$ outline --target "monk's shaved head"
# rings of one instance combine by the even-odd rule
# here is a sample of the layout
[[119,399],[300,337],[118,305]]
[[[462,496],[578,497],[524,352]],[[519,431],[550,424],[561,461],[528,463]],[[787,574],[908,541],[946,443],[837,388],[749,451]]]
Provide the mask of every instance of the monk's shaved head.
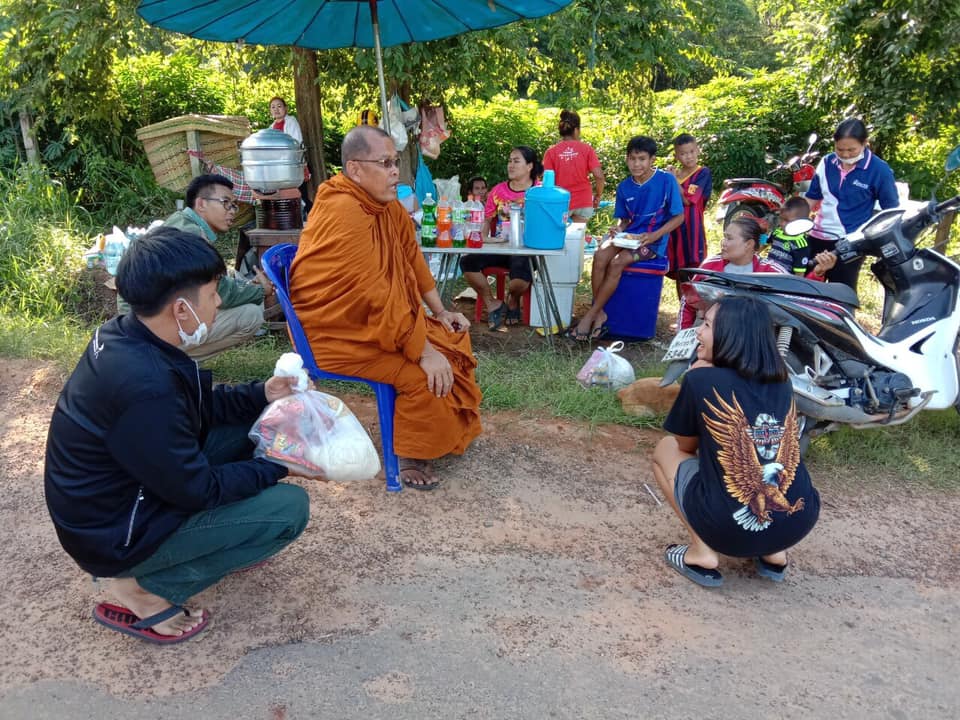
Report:
[[366,125],[361,125],[353,128],[344,137],[341,147],[341,161],[345,166],[348,160],[369,159],[371,152],[371,140],[375,137],[391,137],[388,133],[379,127]]

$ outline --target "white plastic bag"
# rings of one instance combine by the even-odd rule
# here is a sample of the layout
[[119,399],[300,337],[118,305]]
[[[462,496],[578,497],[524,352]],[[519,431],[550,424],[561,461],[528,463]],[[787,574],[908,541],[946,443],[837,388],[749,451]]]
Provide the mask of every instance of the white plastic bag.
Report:
[[459,176],[455,175],[450,178],[444,179],[442,178],[434,179],[434,185],[436,189],[436,198],[439,202],[440,198],[446,196],[450,203],[455,199],[460,199],[460,183]]
[[[396,151],[401,152],[405,149],[408,143],[408,132],[405,124],[400,106],[400,100],[399,96],[395,94],[388,102],[387,109],[390,127],[389,131],[391,136],[394,141]],[[386,121],[382,119],[380,125],[382,129],[386,130]]]
[[629,361],[617,354],[624,346],[623,341],[618,341],[605,348],[597,348],[577,374],[577,381],[583,388],[598,387],[615,390],[628,386],[635,381],[635,372]]
[[298,392],[270,403],[251,428],[249,437],[256,445],[254,455],[284,465],[294,474],[340,482],[370,479],[380,471],[380,460],[375,448],[367,433],[350,410],[339,398],[309,389],[305,392]]

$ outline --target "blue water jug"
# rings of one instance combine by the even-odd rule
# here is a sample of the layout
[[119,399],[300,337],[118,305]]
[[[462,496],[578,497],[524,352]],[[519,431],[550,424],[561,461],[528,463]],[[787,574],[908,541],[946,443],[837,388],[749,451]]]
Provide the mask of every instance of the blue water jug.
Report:
[[555,179],[553,170],[545,170],[542,185],[529,188],[525,194],[524,217],[525,224],[523,242],[526,247],[547,250],[556,250],[563,249],[567,223],[570,194],[567,190],[555,186]]

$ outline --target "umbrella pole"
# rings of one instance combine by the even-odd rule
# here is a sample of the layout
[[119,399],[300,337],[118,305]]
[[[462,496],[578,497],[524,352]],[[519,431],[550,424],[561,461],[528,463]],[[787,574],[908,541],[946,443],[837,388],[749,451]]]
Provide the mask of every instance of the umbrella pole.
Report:
[[391,134],[390,122],[387,105],[387,99],[383,67],[378,15],[377,4],[378,0],[369,0],[370,7],[375,50],[380,95],[381,105],[381,114],[386,132]]

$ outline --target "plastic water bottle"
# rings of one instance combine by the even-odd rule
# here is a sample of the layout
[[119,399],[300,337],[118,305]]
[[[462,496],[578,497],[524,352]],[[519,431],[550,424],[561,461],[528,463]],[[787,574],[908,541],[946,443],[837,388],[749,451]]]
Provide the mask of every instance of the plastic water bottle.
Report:
[[457,196],[452,203],[452,216],[453,228],[452,233],[453,247],[462,248],[466,246],[466,238],[467,234],[466,225],[468,214],[466,205]]
[[117,240],[111,239],[106,242],[103,253],[105,267],[110,275],[116,275],[118,265],[123,253],[124,248],[121,242]]
[[479,248],[483,247],[483,242],[482,231],[484,219],[484,211],[482,203],[474,200],[474,196],[470,194],[466,206],[467,211],[466,230],[467,237],[466,244],[467,248]]
[[452,247],[452,219],[451,207],[446,196],[441,196],[440,202],[437,207],[436,226],[436,247],[447,248]]
[[422,204],[423,216],[421,222],[421,245],[424,247],[435,247],[437,240],[436,211],[436,203],[432,197],[432,193],[427,193]]

